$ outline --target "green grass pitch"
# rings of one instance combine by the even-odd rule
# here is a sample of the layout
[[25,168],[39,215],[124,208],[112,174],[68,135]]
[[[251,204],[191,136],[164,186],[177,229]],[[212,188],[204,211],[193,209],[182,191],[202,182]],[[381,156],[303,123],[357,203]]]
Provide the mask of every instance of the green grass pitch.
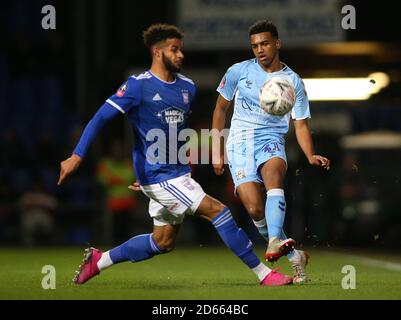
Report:
[[[307,269],[311,280],[307,285],[295,285],[271,288],[259,286],[256,278],[226,247],[178,247],[174,252],[139,263],[123,263],[112,267],[82,286],[73,285],[71,281],[74,271],[81,261],[83,248],[26,249],[6,248],[0,249],[0,299],[112,299],[151,300],[155,299],[180,300],[212,300],[216,299],[231,300],[320,299],[401,299],[401,255],[394,253],[377,255],[357,252],[349,250],[334,250],[310,249],[311,259]],[[41,268],[45,265],[53,265],[56,270],[56,290],[44,290],[41,285],[44,275]],[[356,271],[356,290],[344,290],[341,285],[344,275],[341,271],[344,265],[353,265]],[[281,266],[281,272],[292,274],[287,258],[282,258],[274,267]],[[257,248],[258,255],[263,257],[263,248]]]

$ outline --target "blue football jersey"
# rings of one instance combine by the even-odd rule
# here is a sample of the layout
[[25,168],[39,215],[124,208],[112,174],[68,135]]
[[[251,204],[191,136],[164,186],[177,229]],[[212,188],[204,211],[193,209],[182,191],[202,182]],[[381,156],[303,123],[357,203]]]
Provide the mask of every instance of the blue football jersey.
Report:
[[[190,108],[195,96],[196,88],[192,80],[180,74],[176,74],[175,80],[170,83],[157,78],[150,70],[139,75],[130,77],[106,102],[126,115],[133,128],[136,139],[132,152],[135,174],[140,184],[145,185],[153,184],[172,179],[190,172],[190,166],[179,162],[178,151],[187,141],[178,141],[177,137],[182,129],[186,128],[186,121],[190,112]],[[149,155],[157,157],[160,152],[166,155],[164,160],[157,164]],[[161,132],[166,138],[165,143],[158,141]],[[155,134],[147,136],[150,130]],[[157,148],[153,150],[156,142]]]
[[[234,111],[231,123],[230,133],[228,139],[227,144],[238,143],[242,142],[251,137],[257,140],[263,140],[267,134],[274,134],[283,135],[287,133],[289,126],[289,121],[290,117],[297,120],[309,118],[310,114],[309,104],[304,85],[300,77],[286,65],[279,71],[271,73],[266,72],[259,64],[257,59],[251,59],[233,65],[229,68],[221,81],[217,90],[226,100],[230,101],[234,100]],[[261,108],[259,100],[259,93],[260,89],[266,81],[273,77],[282,77],[290,81],[293,85],[296,95],[296,101],[291,113],[281,116],[276,116],[268,114]]]

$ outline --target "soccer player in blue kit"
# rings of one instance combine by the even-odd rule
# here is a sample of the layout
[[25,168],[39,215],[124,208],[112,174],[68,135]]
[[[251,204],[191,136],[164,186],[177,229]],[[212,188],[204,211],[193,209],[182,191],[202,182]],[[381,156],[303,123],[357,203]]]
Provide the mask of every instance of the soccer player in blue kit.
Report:
[[136,142],[132,151],[135,174],[138,179],[131,189],[140,190],[150,199],[149,214],[153,219],[154,225],[152,233],[135,236],[119,246],[105,252],[92,248],[85,249],[84,262],[76,273],[74,280],[75,284],[82,284],[112,265],[126,261],[137,262],[151,258],[157,255],[169,252],[173,249],[180,226],[186,214],[195,214],[210,221],[224,242],[257,276],[261,285],[270,286],[286,285],[292,283],[292,278],[272,270],[263,264],[254,253],[252,243],[242,229],[237,226],[228,208],[220,202],[205,194],[202,188],[190,175],[190,166],[176,161],[178,151],[184,142],[174,141],[177,145],[176,150],[160,143],[158,152],[166,152],[167,162],[156,163],[148,153],[155,141],[146,136],[153,128],[165,133],[169,137],[170,130],[175,130],[177,138],[180,131],[186,127],[186,121],[196,90],[193,82],[179,73],[184,56],[182,52],[182,32],[175,26],[163,24],[156,24],[149,27],[143,34],[145,44],[150,50],[152,57],[152,64],[150,69],[137,76],[132,76],[105,102],[86,126],[78,144],[70,157],[61,162],[59,185],[73,172],[78,168],[92,141],[105,123],[120,114],[126,114],[136,136]]
[[[224,155],[219,132],[224,129],[227,110],[234,99],[234,113],[232,118],[230,131],[226,145],[227,157],[236,192],[260,233],[268,242],[265,260],[273,262],[286,254],[294,270],[294,283],[304,283],[308,280],[305,270],[309,257],[306,252],[299,250],[294,250],[295,241],[284,234],[283,227],[286,205],[284,191],[284,179],[287,168],[284,137],[288,130],[290,117],[294,120],[295,133],[300,146],[311,165],[320,166],[328,170],[330,165],[329,159],[315,154],[311,135],[307,120],[310,116],[309,104],[303,83],[300,77],[286,65],[280,61],[279,52],[281,45],[276,27],[270,20],[261,20],[250,26],[249,33],[250,42],[255,58],[238,63],[230,67],[221,81],[217,90],[219,93],[213,115],[213,129],[216,129],[213,136],[214,170],[216,174],[221,175],[224,171]],[[292,82],[296,95],[296,102],[291,112],[283,116],[275,116],[267,114],[260,106],[259,97],[259,92],[264,83],[272,77],[282,77]]]

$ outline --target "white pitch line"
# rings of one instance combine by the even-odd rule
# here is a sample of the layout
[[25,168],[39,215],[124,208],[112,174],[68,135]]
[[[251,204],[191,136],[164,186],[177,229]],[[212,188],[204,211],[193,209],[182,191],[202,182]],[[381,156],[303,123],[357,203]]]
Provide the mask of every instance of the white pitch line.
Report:
[[352,255],[346,255],[340,254],[340,255],[354,259],[363,264],[374,267],[378,267],[383,268],[389,270],[401,272],[401,264],[399,263],[384,261],[360,256]]

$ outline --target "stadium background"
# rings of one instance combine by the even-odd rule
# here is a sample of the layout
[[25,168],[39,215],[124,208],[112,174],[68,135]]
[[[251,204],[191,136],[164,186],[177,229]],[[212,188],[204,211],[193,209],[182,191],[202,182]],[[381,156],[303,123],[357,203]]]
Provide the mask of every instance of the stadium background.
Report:
[[[102,0],[74,1],[7,0],[2,2],[0,17],[0,135],[0,246],[73,246],[88,243],[109,245],[120,240],[117,236],[149,232],[152,225],[147,213],[147,197],[134,193],[130,213],[113,214],[108,211],[106,191],[99,172],[99,162],[108,154],[115,141],[123,141],[124,155],[128,157],[132,136],[123,117],[113,120],[101,132],[80,169],[61,187],[56,186],[60,161],[70,154],[85,124],[107,97],[111,95],[130,73],[148,69],[151,60],[141,38],[142,31],[154,22],[179,23],[179,1],[138,2],[125,0],[115,1]],[[305,78],[319,75],[340,76],[365,76],[378,70],[391,75],[391,85],[365,102],[311,102],[312,119],[311,124],[316,150],[333,161],[329,173],[310,167],[297,145],[291,129],[287,139],[289,167],[286,183],[287,212],[286,231],[302,245],[318,247],[355,246],[371,248],[401,248],[401,145],[399,136],[401,129],[400,71],[401,61],[400,38],[396,27],[397,13],[383,4],[374,8],[366,1],[339,1],[339,12],[342,4],[355,5],[357,15],[357,29],[343,32],[341,44],[321,49],[319,41],[289,46],[284,42],[280,58]],[[198,83],[198,97],[194,105],[190,125],[195,128],[209,128],[216,95],[215,88],[227,68],[234,63],[252,57],[246,46],[217,48],[212,45],[208,48],[183,50],[186,57],[182,72]],[[194,176],[208,193],[229,205],[238,221],[257,243],[263,244],[240,204],[233,196],[230,176],[226,173],[224,177],[216,177],[210,165],[194,166]],[[181,230],[179,243],[199,246],[217,243],[217,236],[207,222],[189,217]],[[41,9],[46,3],[56,7],[56,30],[43,30]],[[365,138],[357,135],[371,133],[371,140],[380,142],[358,149],[358,141],[344,146],[344,138]],[[188,31],[186,39],[192,38]],[[389,134],[381,135],[383,129]]]

